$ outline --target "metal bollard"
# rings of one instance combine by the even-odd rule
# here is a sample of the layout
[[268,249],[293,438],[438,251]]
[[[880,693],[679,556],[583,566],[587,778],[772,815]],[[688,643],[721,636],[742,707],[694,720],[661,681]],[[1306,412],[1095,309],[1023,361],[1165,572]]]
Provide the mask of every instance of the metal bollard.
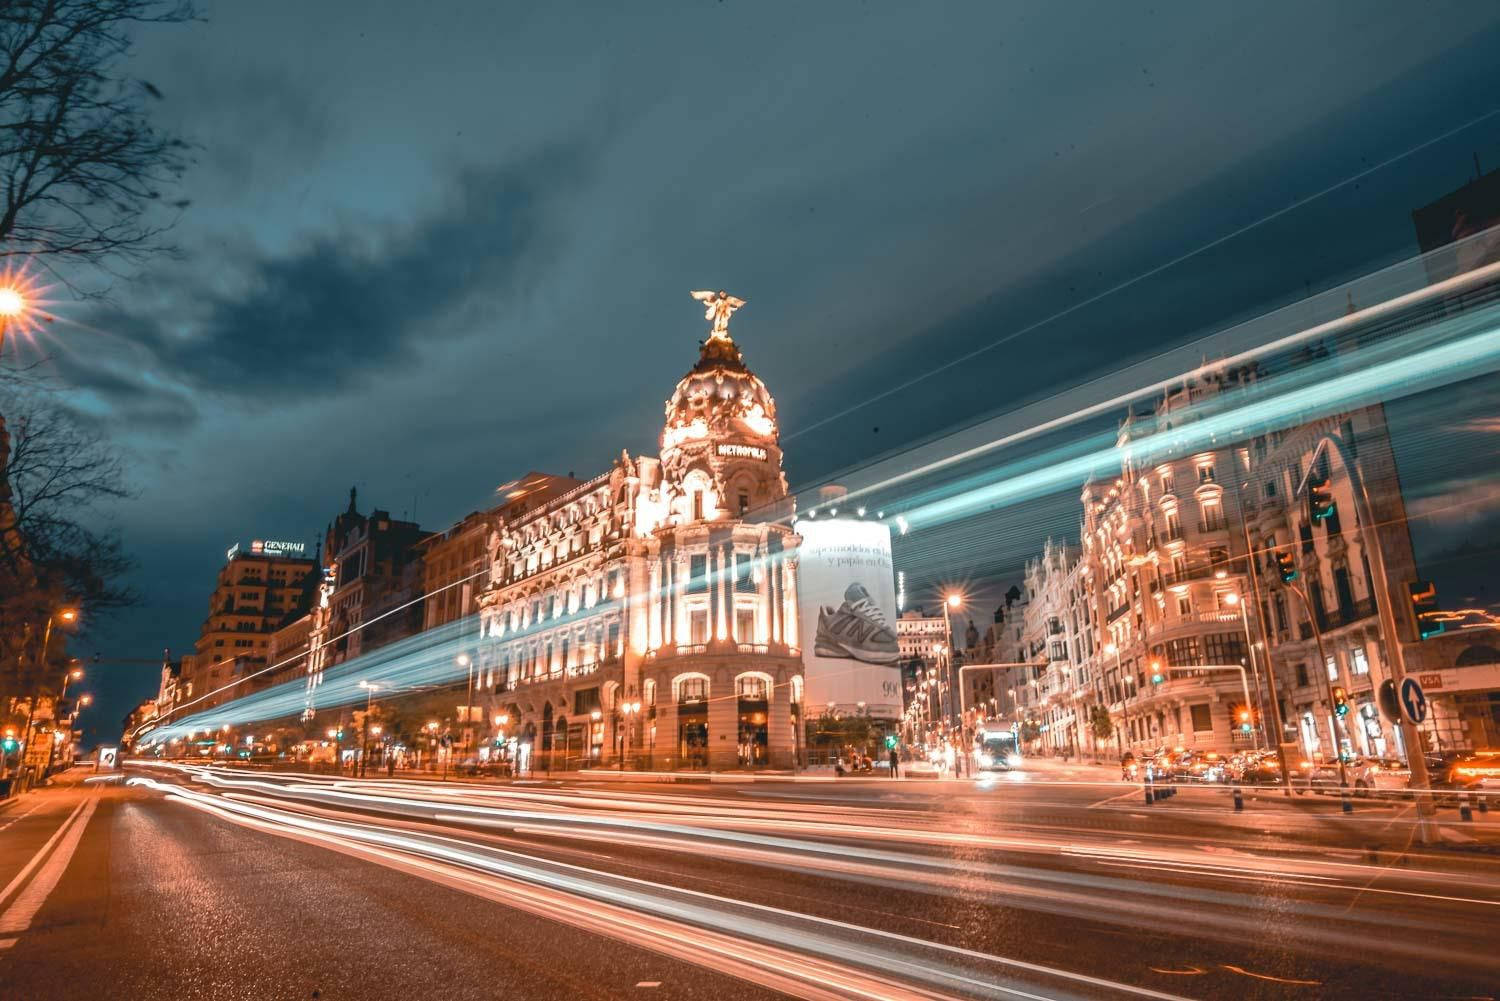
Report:
[[1151,805],[1155,802],[1154,787],[1150,773],[1147,772],[1143,784],[1144,801],[1146,805]]
[[1347,788],[1341,788],[1341,808],[1343,813],[1353,813],[1353,804]]
[[1244,807],[1242,789],[1236,785],[1233,789],[1233,808],[1235,812],[1243,812]]
[[1479,813],[1488,813],[1489,807],[1486,794],[1484,792],[1476,793],[1476,802]]
[[1460,796],[1459,805],[1459,816],[1461,821],[1466,822],[1473,822],[1473,815],[1469,793],[1465,792]]

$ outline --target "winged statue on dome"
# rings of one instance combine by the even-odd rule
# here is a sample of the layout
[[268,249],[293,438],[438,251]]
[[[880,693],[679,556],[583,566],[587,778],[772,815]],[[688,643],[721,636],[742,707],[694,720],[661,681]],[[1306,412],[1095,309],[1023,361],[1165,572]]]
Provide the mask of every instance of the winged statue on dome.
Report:
[[728,327],[729,319],[734,312],[745,305],[745,300],[730,295],[725,291],[700,290],[691,292],[692,297],[706,304],[705,318],[712,321],[711,337],[729,338]]

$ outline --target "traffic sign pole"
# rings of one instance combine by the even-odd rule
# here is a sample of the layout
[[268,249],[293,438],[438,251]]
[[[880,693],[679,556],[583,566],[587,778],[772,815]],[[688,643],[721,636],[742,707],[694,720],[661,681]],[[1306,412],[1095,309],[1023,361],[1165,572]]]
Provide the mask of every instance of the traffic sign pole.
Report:
[[[1398,689],[1406,676],[1404,653],[1395,615],[1390,580],[1376,526],[1380,524],[1376,517],[1360,467],[1349,453],[1347,444],[1338,436],[1330,434],[1323,439],[1320,448],[1336,448],[1350,479],[1364,551],[1371,557],[1376,603],[1384,641],[1385,660],[1391,680]],[[1435,815],[1429,776],[1419,734],[1415,726],[1403,716],[1399,725],[1411,775],[1411,787],[1415,790],[1417,813],[1417,837],[1422,844],[1432,843],[1431,820]]]

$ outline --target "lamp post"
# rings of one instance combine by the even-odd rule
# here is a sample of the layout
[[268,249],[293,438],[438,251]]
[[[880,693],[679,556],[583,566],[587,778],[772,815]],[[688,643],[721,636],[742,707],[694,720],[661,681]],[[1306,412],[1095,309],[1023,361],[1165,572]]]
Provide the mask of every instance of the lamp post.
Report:
[[963,595],[958,592],[951,592],[945,596],[943,604],[945,625],[945,646],[947,653],[944,672],[946,677],[947,690],[942,709],[945,721],[950,723],[953,715],[953,699],[952,692],[954,681],[953,663],[956,652],[956,642],[953,631],[952,612],[962,607],[964,602]]
[[[1124,690],[1122,686],[1121,690],[1122,706],[1122,724],[1120,729],[1117,733],[1117,748],[1123,760],[1124,750],[1123,746],[1124,730],[1128,723],[1128,710],[1126,706]],[[1104,653],[1115,656],[1117,667],[1117,677],[1122,677],[1123,673],[1122,669],[1120,649],[1116,643],[1110,642],[1104,646]]]
[[[1311,605],[1306,591],[1295,583],[1288,581],[1284,585],[1299,597],[1302,603],[1313,632],[1319,662],[1316,674],[1322,679],[1323,687],[1328,696],[1328,707],[1335,743],[1335,755],[1338,762],[1341,790],[1347,790],[1347,774],[1342,745],[1347,739],[1341,718],[1337,714],[1332,695],[1332,680],[1328,678],[1327,659],[1319,623],[1314,609]],[[1420,804],[1419,800],[1419,832],[1421,828]]]
[[467,669],[468,680],[466,700],[463,715],[463,720],[465,724],[464,737],[464,748],[466,756],[470,751],[470,743],[472,731],[473,673],[472,658],[466,653],[459,653],[455,659],[456,664]]
[[641,703],[637,701],[624,701],[619,707],[624,723],[624,730],[622,742],[622,750],[619,760],[619,769],[623,772],[625,758],[629,751],[633,735],[633,717],[641,711]]
[[381,686],[364,680],[357,683],[360,688],[366,690],[367,696],[366,712],[363,719],[363,731],[359,773],[362,778],[367,774],[367,761],[369,754],[370,718],[373,694]]
[[[1254,646],[1249,627],[1246,609],[1246,603],[1238,591],[1231,590],[1224,594],[1224,600],[1238,611],[1246,641],[1250,673],[1256,677],[1256,688],[1258,694],[1260,689],[1259,680],[1254,651]],[[1248,685],[1245,690],[1246,710],[1251,710]],[[1262,737],[1254,737],[1258,748],[1263,745]],[[1258,728],[1252,728],[1252,735],[1263,732]],[[1260,722],[1264,725],[1264,714]]]

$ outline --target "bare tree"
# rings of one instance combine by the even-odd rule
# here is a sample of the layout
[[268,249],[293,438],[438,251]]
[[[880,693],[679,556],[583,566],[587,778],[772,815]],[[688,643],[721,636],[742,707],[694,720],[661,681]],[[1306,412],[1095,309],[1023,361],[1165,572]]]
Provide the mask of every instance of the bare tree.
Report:
[[165,204],[164,190],[178,179],[188,164],[188,144],[153,127],[145,103],[162,95],[151,83],[121,75],[133,32],[144,24],[182,22],[195,16],[190,0],[0,0],[0,215],[0,257],[19,257],[49,263],[80,262],[107,267],[112,259],[131,258],[158,247],[169,211],[186,203]]
[[122,578],[131,566],[116,532],[88,527],[105,519],[100,506],[127,497],[122,464],[103,434],[45,396],[36,394],[20,398],[0,394],[0,409],[8,414],[9,453],[0,467],[0,481],[9,486],[8,530],[0,534],[0,579],[31,583],[10,594],[0,594],[0,608],[7,608],[18,621],[42,610],[23,607],[26,603],[67,603],[89,613],[120,607],[135,600]]

